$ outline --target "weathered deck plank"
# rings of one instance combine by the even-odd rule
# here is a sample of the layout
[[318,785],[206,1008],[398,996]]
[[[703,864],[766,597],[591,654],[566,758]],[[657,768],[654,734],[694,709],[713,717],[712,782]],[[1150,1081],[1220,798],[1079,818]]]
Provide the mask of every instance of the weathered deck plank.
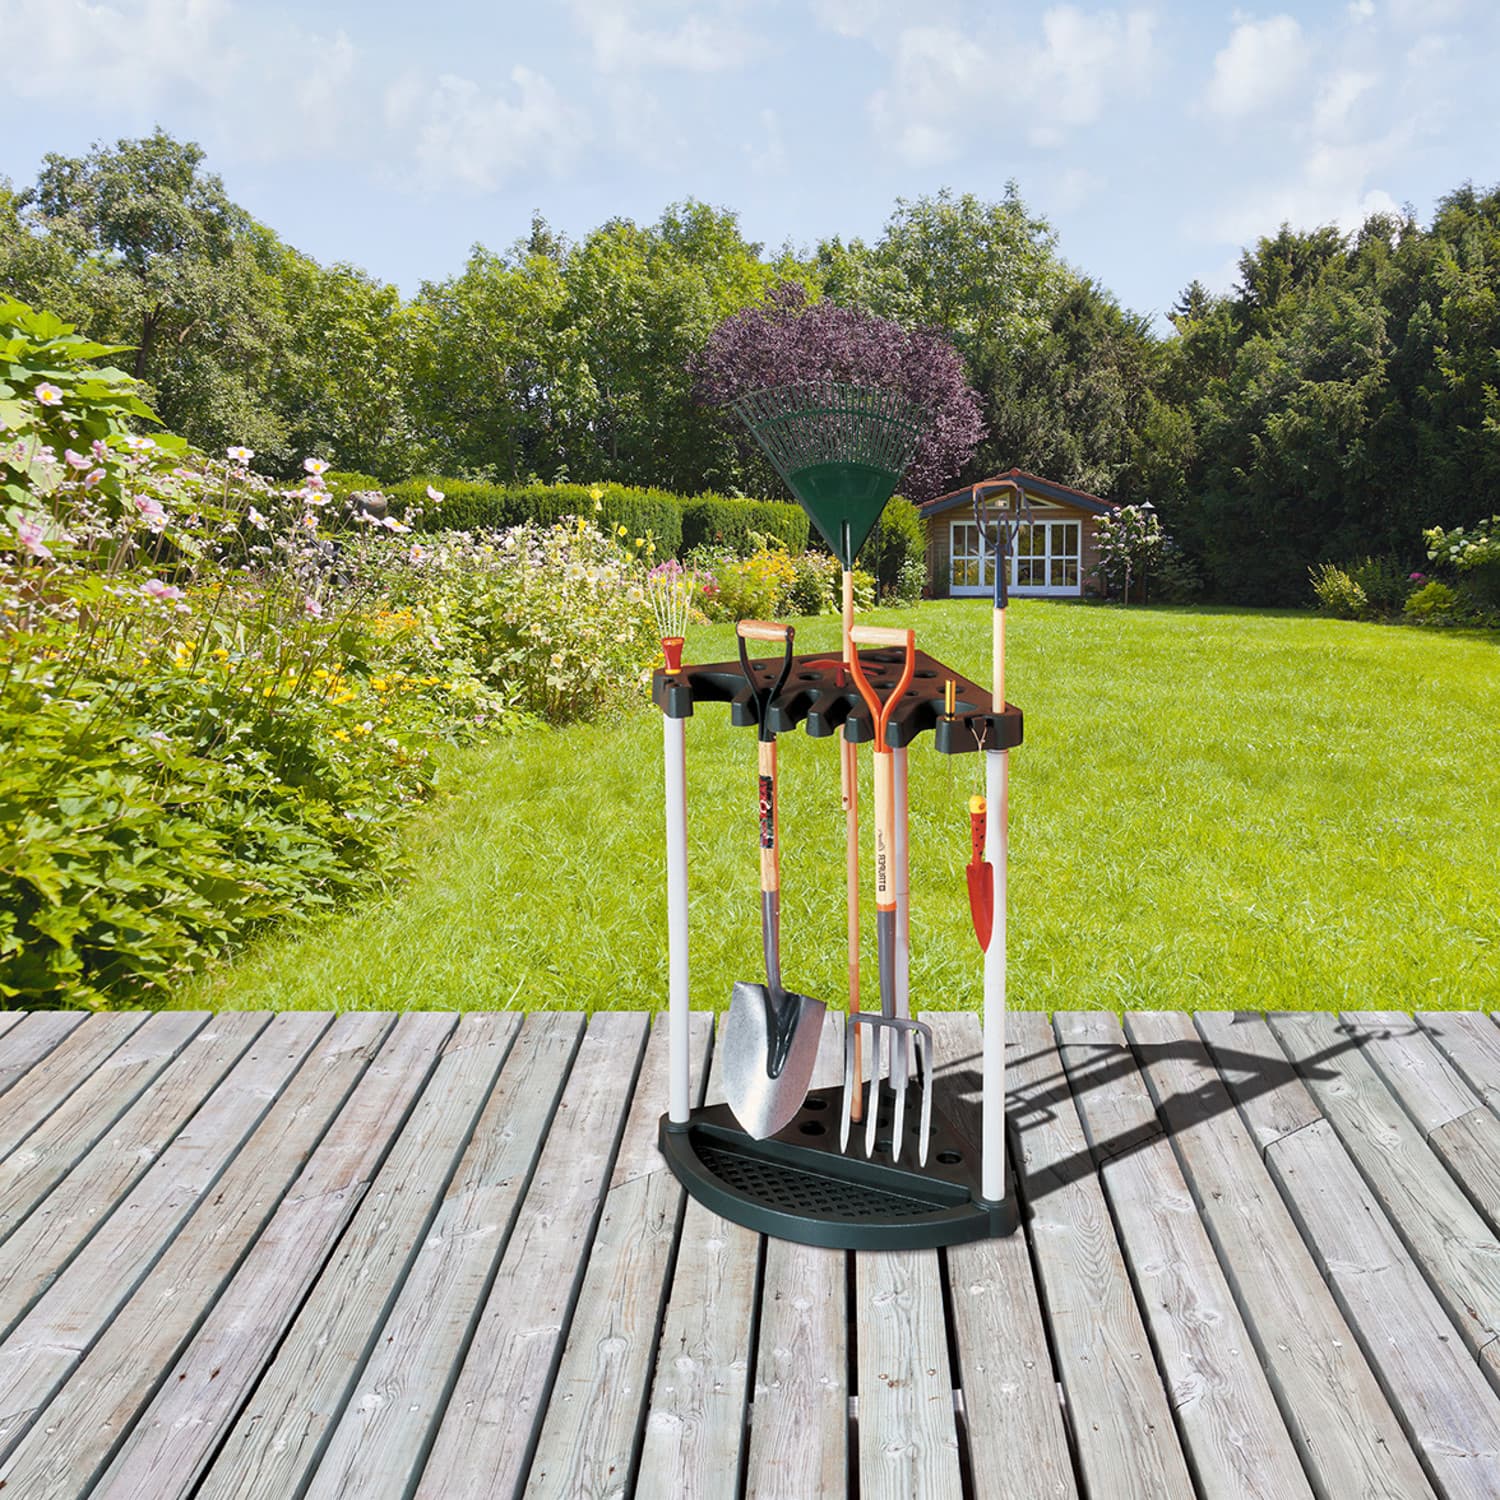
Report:
[[[456,1019],[451,1013],[414,1012],[397,1020],[348,1094],[343,1105],[186,1348],[169,1370],[167,1382],[138,1420],[93,1493],[100,1500],[130,1500],[144,1494],[165,1500],[189,1494],[304,1299],[426,1084]],[[178,1294],[178,1304],[197,1300]],[[118,1395],[122,1382],[111,1382]]]
[[[957,1367],[975,1500],[1076,1500],[1078,1491],[1030,1253],[1026,1226],[1009,1237],[950,1247],[946,1253]],[[946,1105],[973,1142],[980,1140],[979,1073],[982,1033],[978,1017],[968,1013],[928,1013],[923,1017],[934,1025],[939,1084],[947,1086]],[[1016,1192],[1012,1161],[1009,1191]]]
[[275,1102],[330,1024],[328,1015],[286,1012],[269,1025],[204,1106],[130,1192],[113,1215],[110,1235],[93,1237],[0,1344],[0,1455],[9,1455],[37,1415],[155,1263]]
[[561,1348],[647,1038],[644,1015],[605,1011],[592,1018],[527,1191],[518,1223],[507,1244],[417,1488],[417,1500],[459,1500],[520,1492],[550,1392],[554,1365]]
[[[635,1491],[641,1496],[670,1495],[676,1500],[717,1500],[738,1475],[743,1445],[761,1236],[718,1217],[691,1198],[684,1211],[675,1268],[663,1321]],[[718,1078],[719,1052],[714,1050],[705,1097],[707,1103],[723,1102],[723,1092]]]
[[[1309,1077],[1309,1086],[1336,1133],[1449,1312],[1461,1337],[1476,1355],[1500,1335],[1500,1243],[1392,1095],[1359,1046],[1339,1057],[1336,1078]],[[1338,1041],[1335,1017],[1312,1012],[1268,1017],[1268,1024],[1289,1055],[1299,1065]]]
[[1195,1494],[1157,1366],[1051,1029],[1040,1013],[1015,1013],[1007,1026],[1020,1054],[1012,1061],[1010,1113],[1019,1133],[1022,1200],[1030,1218],[1031,1237],[1079,1469],[1088,1495],[1118,1496],[1122,1500],[1148,1500]]
[[546,1136],[583,1032],[583,1019],[575,1013],[538,1013],[527,1017],[437,1215],[393,1305],[306,1492],[316,1500],[339,1496],[362,1500],[408,1496],[426,1458],[531,1173]]
[[196,1500],[277,1500],[300,1493],[339,1414],[465,1149],[519,1027],[518,1013],[467,1013],[447,1043],[438,1067],[344,1237],[194,1495]]
[[[39,1321],[38,1342],[49,1326],[65,1326],[77,1343],[67,1363],[41,1416],[0,1469],[10,1486],[23,1494],[53,1499],[86,1493],[278,1205],[365,1070],[395,1019],[386,1013],[353,1013],[336,1018],[263,1110],[264,1099],[235,1089],[237,1068],[161,1161],[165,1165],[185,1139],[189,1156],[199,1133],[222,1127],[227,1143],[208,1191],[200,1191],[144,1268],[134,1264],[146,1247],[134,1248],[126,1264],[109,1265],[109,1236],[97,1236],[45,1295],[14,1337]],[[110,1269],[106,1296],[95,1295],[87,1270],[97,1254]],[[274,1049],[277,1061],[288,1062],[301,1037]],[[247,1057],[253,1061],[275,1030],[269,1027]]]
[[239,1012],[217,1018],[200,1032],[105,1135],[26,1218],[0,1242],[0,1329],[8,1329],[29,1307],[83,1243],[98,1229],[263,1029],[269,1018],[265,1013]]
[[1095,1155],[1146,1320],[1169,1390],[1182,1439],[1202,1500],[1311,1500],[1312,1492],[1207,1233],[1116,1017],[1100,1013],[1058,1012],[1053,1022],[1078,1109]]
[[[765,1249],[745,1500],[828,1500],[848,1494],[848,1438],[849,1434],[847,1253],[768,1238]],[[825,1087],[841,1083],[843,1070],[843,1017],[827,1012],[812,1086]]]
[[1496,1026],[1489,1016],[1473,1012],[1420,1012],[1415,1019],[1456,1070],[1481,1099],[1492,1109],[1500,1113],[1500,1026]]
[[103,1136],[210,1020],[209,1013],[180,1011],[152,1016],[117,1048],[0,1163],[0,1236],[8,1234]]
[[[628,1494],[655,1357],[655,1340],[685,1195],[656,1148],[657,1125],[667,1097],[667,1021],[660,1017],[648,1047],[541,1432],[525,1490],[529,1500],[603,1500]],[[695,1100],[702,1098],[713,1023],[707,1014],[693,1016],[690,1031]]]
[[[1265,1155],[1272,1177],[1435,1488],[1448,1500],[1493,1500],[1495,1472],[1500,1472],[1500,1404],[1475,1362],[1466,1355],[1446,1312],[1409,1255],[1327,1120],[1319,1118],[1272,1142]],[[1242,1017],[1233,1037],[1237,1048],[1261,1053],[1273,1039],[1264,1019]],[[1198,1018],[1214,1051],[1214,1036],[1226,1034],[1213,1018]],[[1244,1077],[1231,1072],[1224,1075],[1236,1095]],[[1300,1082],[1279,1085],[1297,1093]],[[1264,1106],[1264,1093],[1252,1103]]]
[[4,1109],[0,1113],[0,1159],[10,1156],[32,1132],[44,1123],[76,1089],[85,1084],[105,1062],[107,1058],[146,1022],[145,1012],[109,1013],[92,1017],[86,1026],[73,1028],[46,1053],[47,1067],[31,1068],[17,1078],[4,1095]]
[[30,1013],[6,1013],[14,1017],[14,1023],[7,1026],[0,1040],[0,1094],[4,1094],[40,1060],[46,1057],[84,1021],[85,1017],[80,1013],[51,1011]]
[[1287,1210],[1191,1019],[1181,1013],[1133,1013],[1125,1015],[1125,1025],[1171,1142],[1315,1491],[1324,1500],[1357,1495],[1369,1500],[1420,1500],[1433,1494],[1413,1451]]

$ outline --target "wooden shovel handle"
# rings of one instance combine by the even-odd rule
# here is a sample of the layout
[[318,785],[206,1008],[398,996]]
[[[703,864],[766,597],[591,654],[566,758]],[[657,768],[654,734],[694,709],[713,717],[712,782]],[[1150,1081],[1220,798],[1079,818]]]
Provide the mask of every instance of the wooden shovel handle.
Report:
[[758,748],[758,765],[760,836],[761,889],[764,894],[779,892],[779,817],[776,769],[777,764],[776,743],[772,740],[760,742]]
[[855,626],[850,629],[850,639],[854,645],[885,646],[901,647],[910,650],[914,642],[914,631],[910,629],[864,626]]
[[752,620],[740,620],[737,625],[737,634],[741,639],[763,641],[784,644],[790,638],[793,627],[775,622]]

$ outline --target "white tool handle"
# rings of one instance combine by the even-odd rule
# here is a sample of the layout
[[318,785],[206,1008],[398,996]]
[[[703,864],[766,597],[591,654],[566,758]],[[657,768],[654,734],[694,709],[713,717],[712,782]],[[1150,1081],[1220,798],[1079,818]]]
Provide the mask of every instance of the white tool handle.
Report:
[[669,1121],[674,1124],[687,1124],[690,1113],[690,1029],[685,751],[685,720],[663,714],[664,734],[666,854],[669,982]]

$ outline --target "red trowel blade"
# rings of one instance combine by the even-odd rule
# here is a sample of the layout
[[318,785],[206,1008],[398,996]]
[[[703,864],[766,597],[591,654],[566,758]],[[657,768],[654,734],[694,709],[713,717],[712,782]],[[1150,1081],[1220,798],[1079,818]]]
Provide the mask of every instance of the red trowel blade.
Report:
[[971,917],[976,935],[982,950],[987,951],[993,928],[994,883],[992,866],[984,860],[986,805],[984,797],[975,796],[970,798],[971,855],[966,871]]

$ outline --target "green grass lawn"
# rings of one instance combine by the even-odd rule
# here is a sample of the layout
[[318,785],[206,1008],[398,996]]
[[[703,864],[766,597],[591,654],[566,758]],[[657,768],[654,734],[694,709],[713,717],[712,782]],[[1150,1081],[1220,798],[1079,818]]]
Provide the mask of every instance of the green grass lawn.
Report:
[[[1338,622],[1299,614],[1201,609],[1114,609],[1022,600],[1010,617],[1009,697],[1026,711],[1026,743],[1012,755],[1011,1000],[1027,1007],[1475,1007],[1500,1005],[1500,638]],[[659,1007],[666,997],[660,718],[647,709],[620,723],[552,732],[449,756],[442,795],[410,828],[411,883],[303,930],[283,930],[178,995],[179,1004],[243,1007]],[[753,734],[729,729],[724,708],[707,705],[688,725],[693,1004],[723,1006],[735,978],[760,978]],[[981,968],[966,901],[967,797],[981,786],[978,756],[939,757],[924,738],[911,756],[913,1007],[978,1006]],[[785,982],[839,1005],[844,1000],[844,868],[836,741],[795,734],[781,742]],[[973,678],[988,680],[988,604],[956,600],[871,616],[872,622],[916,625],[921,646]],[[730,626],[693,630],[688,658],[713,661],[733,653]],[[832,616],[799,624],[798,649],[836,649],[839,623]],[[873,923],[867,920],[866,996],[875,996]]]

